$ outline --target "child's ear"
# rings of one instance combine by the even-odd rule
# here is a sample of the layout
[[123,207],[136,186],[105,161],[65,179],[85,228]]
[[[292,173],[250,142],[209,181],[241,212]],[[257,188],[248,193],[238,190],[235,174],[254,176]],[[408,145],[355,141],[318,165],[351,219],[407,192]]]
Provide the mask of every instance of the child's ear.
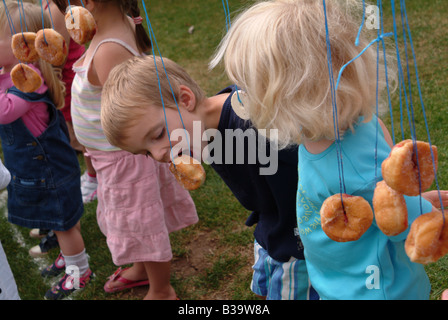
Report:
[[184,85],[180,85],[179,88],[179,96],[178,100],[179,105],[185,108],[186,110],[191,112],[195,110],[196,104],[196,98],[194,94],[190,88]]

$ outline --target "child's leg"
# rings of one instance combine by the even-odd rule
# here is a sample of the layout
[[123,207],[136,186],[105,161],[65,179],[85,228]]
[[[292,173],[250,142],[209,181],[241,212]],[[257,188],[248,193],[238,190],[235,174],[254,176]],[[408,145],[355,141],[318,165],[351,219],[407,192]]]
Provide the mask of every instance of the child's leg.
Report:
[[83,203],[88,203],[96,199],[97,199],[97,190],[98,184],[96,172],[95,168],[93,166],[92,161],[90,157],[85,155],[86,151],[84,147],[84,160],[86,167],[86,171],[81,177],[81,190],[83,201]]
[[75,266],[79,269],[79,275],[81,276],[86,273],[89,269],[88,257],[86,253],[83,239],[81,234],[80,223],[79,221],[74,227],[69,230],[65,231],[54,231],[58,239],[62,255],[63,255],[65,262],[66,269]]
[[148,293],[144,299],[147,300],[174,300],[178,298],[174,289],[170,283],[170,271],[171,261],[167,262],[144,262],[150,285]]
[[58,239],[59,244],[62,251],[64,255],[68,255],[69,256],[77,254],[84,250],[84,242],[81,234],[80,223],[79,221],[74,227],[66,231],[54,231]]
[[65,268],[66,274],[60,279],[58,283],[51,288],[45,295],[46,299],[58,300],[68,296],[75,291],[84,287],[91,279],[93,275],[89,267],[88,258],[85,250],[84,243],[81,233],[79,221],[74,227],[66,231],[54,231],[58,239],[60,246],[62,255],[65,262]]

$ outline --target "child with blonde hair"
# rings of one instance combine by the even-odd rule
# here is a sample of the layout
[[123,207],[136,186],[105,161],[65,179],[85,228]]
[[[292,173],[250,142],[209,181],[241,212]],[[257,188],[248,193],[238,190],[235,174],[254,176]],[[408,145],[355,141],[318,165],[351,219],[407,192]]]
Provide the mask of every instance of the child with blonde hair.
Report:
[[[380,94],[385,88],[385,74],[380,75],[377,81],[377,52],[372,46],[346,67],[341,76],[336,91],[332,91],[330,76],[336,85],[339,72],[345,64],[358,55],[370,42],[363,31],[358,47],[355,43],[362,15],[361,1],[279,0],[256,3],[236,18],[217,51],[212,66],[222,59],[229,78],[245,92],[244,106],[251,120],[258,129],[277,129],[280,146],[299,145],[298,162],[297,217],[299,231],[305,250],[305,257],[312,285],[323,299],[429,299],[430,283],[422,265],[411,262],[404,250],[404,242],[410,229],[394,237],[385,236],[374,222],[358,241],[337,242],[330,239],[321,228],[319,211],[325,199],[341,192],[341,183],[346,189],[345,193],[362,197],[371,203],[376,182],[381,178],[381,164],[387,157],[391,149],[391,140],[387,129],[375,114],[377,82]],[[421,213],[418,197],[406,197],[409,225],[421,214],[432,210],[431,204],[423,199]],[[343,165],[343,180],[339,174],[339,160]],[[337,116],[333,114],[335,100]],[[382,62],[378,70],[385,70]]]
[[60,109],[64,106],[64,85],[60,79],[60,71],[41,59],[34,64],[29,64],[43,79],[41,87],[32,93],[23,93],[13,86],[10,74],[11,69],[19,62],[12,52],[11,46],[12,30],[20,30],[21,20],[26,22],[28,32],[36,32],[42,28],[44,23],[45,28],[52,28],[47,15],[42,16],[40,7],[30,3],[20,3],[8,1],[0,10],[0,44],[1,48],[0,63],[1,68],[0,81],[0,103],[2,107],[0,113],[0,134],[5,163],[12,176],[12,181],[8,186],[8,221],[24,227],[54,230],[60,246],[61,252],[53,265],[46,269],[51,272],[61,259],[65,259],[65,275],[44,296],[48,299],[58,299],[66,297],[76,290],[84,287],[91,280],[92,276],[80,228],[80,219],[83,213],[83,206],[80,189],[80,169],[76,154],[71,146],[66,125]]
[[[207,97],[201,88],[183,68],[168,58],[147,56],[133,58],[114,68],[103,88],[101,120],[106,137],[113,144],[132,153],[151,155],[156,161],[168,162],[175,156],[172,151],[180,146],[186,151],[191,151],[194,158],[202,160],[205,148],[214,150],[214,157],[221,153],[222,159],[207,162],[221,177],[241,204],[248,210],[252,211],[246,222],[247,227],[255,225],[254,261],[251,288],[256,295],[271,300],[287,299],[294,300],[318,299],[318,295],[309,283],[306,265],[303,256],[303,248],[295,232],[295,187],[297,183],[297,149],[279,151],[277,158],[277,150],[270,149],[273,161],[278,161],[278,167],[266,174],[261,174],[267,165],[263,160],[247,161],[250,157],[267,148],[266,140],[259,136],[256,143],[257,135],[249,121],[242,119],[233,111],[232,103],[236,88],[232,86],[223,89],[215,95]],[[215,147],[211,148],[211,144],[201,138],[205,133],[211,131],[219,134],[214,141]],[[231,130],[236,140],[242,141],[246,137],[255,143],[237,146],[233,144],[231,137],[225,134]],[[228,145],[233,150],[234,145],[240,152],[228,152]],[[245,154],[244,161],[240,162],[235,158]],[[175,139],[176,132],[184,139],[180,141]],[[194,141],[199,137],[203,143],[196,145]],[[160,78],[160,92],[159,82],[152,79]]]
[[[172,256],[169,233],[191,225],[199,221],[193,201],[188,192],[179,185],[171,173],[167,164],[160,164],[142,155],[133,155],[110,144],[105,137],[100,119],[102,87],[108,78],[110,70],[115,66],[135,56],[141,56],[151,48],[151,43],[142,25],[137,1],[112,0],[108,1],[89,0],[87,1],[70,1],[70,5],[82,5],[91,12],[96,22],[97,30],[84,55],[74,64],[75,76],[72,87],[72,117],[75,133],[80,143],[85,146],[97,173],[98,193],[97,221],[101,230],[106,236],[113,261],[118,266],[133,264],[128,268],[118,268],[103,287],[106,292],[117,292],[128,288],[149,284],[149,289],[145,299],[176,299],[177,295],[170,283],[170,268]],[[65,12],[69,1],[53,0],[61,12]]]

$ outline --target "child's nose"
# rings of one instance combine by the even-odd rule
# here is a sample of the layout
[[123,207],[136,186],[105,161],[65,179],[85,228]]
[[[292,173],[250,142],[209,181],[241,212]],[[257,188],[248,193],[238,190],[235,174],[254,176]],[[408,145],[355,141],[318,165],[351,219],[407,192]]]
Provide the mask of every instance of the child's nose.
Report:
[[167,157],[167,155],[166,151],[163,149],[158,149],[153,152],[151,152],[153,159],[160,162],[170,162],[170,160],[169,153]]

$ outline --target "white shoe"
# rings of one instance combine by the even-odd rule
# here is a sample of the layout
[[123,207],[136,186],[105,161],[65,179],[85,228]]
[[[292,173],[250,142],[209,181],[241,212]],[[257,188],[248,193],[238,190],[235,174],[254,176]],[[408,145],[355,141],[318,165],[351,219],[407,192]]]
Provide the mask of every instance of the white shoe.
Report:
[[97,189],[98,183],[96,178],[93,178],[88,175],[87,170],[81,177],[81,191],[82,195],[83,203],[88,203],[97,199]]
[[45,230],[37,228],[35,228],[30,230],[29,235],[31,238],[35,238],[40,239],[46,237],[47,233],[48,235],[49,230]]

